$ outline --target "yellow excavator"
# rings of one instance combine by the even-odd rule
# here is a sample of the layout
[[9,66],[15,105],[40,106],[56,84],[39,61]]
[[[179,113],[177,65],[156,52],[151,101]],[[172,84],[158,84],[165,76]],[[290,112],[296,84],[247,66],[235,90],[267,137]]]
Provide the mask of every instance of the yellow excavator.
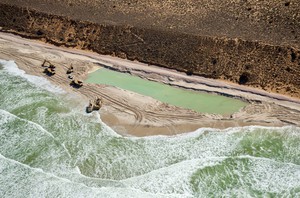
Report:
[[50,67],[44,69],[44,73],[45,73],[50,76],[54,75],[55,73],[55,68],[48,68]]
[[50,76],[54,75],[55,73],[56,66],[51,63],[50,61],[46,60],[44,60],[43,64],[42,62],[42,67],[45,67],[44,72],[45,73]]
[[72,86],[76,88],[79,88],[83,86],[83,81],[77,79],[73,79],[70,84]]
[[50,61],[46,60],[44,60],[43,64],[42,62],[42,67],[50,68],[54,68],[55,69],[56,68]]
[[90,100],[89,104],[86,108],[86,112],[89,113],[93,112],[91,111],[96,111],[100,110],[101,106],[102,108],[103,102],[102,98],[98,97],[94,100],[95,101]]
[[73,64],[71,64],[66,73],[69,74],[73,73],[74,69],[72,65]]

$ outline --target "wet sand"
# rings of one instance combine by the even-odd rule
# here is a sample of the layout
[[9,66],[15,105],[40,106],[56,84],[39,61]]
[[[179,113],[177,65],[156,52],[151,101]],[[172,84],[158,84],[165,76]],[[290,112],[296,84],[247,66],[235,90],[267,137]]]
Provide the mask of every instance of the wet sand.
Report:
[[[171,135],[193,131],[202,127],[223,128],[254,125],[267,126],[300,125],[300,100],[296,98],[271,93],[261,90],[238,85],[218,80],[207,79],[197,76],[188,76],[184,73],[141,63],[126,60],[114,57],[101,55],[91,52],[68,48],[57,47],[37,41],[29,40],[13,35],[4,33],[0,33],[0,59],[9,60],[15,60],[20,68],[30,74],[44,77],[53,83],[60,86],[67,91],[77,94],[78,98],[87,104],[90,99],[100,96],[104,99],[104,105],[100,112],[100,116],[103,121],[117,132],[123,135],[145,136],[152,135]],[[241,99],[250,103],[238,112],[231,115],[202,114],[194,111],[177,107],[160,102],[149,97],[114,87],[104,85],[86,84],[79,89],[75,89],[69,86],[70,81],[65,72],[72,62],[74,69],[74,76],[79,79],[83,80],[87,78],[88,73],[94,71],[100,67],[104,67],[120,71],[125,72],[151,80],[168,84],[179,87],[229,96]],[[44,74],[41,65],[46,58],[58,67],[55,75],[50,77]]]

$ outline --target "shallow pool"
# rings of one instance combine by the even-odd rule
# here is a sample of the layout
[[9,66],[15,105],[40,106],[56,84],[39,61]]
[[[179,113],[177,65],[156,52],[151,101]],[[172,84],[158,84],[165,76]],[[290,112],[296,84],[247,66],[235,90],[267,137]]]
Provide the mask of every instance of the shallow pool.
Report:
[[162,102],[185,108],[194,110],[198,112],[205,113],[225,114],[229,114],[233,113],[237,111],[248,104],[240,100],[218,95],[193,91],[174,87],[161,83],[149,81],[129,74],[118,72],[103,68],[102,68],[90,74],[85,82],[90,83],[103,84],[115,86],[123,89],[131,91],[154,98]]

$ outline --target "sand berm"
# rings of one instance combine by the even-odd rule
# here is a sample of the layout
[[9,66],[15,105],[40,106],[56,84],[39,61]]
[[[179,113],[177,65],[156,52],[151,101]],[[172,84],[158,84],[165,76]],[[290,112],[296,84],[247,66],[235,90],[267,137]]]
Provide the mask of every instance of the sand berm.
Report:
[[0,0],[0,25],[3,31],[8,31],[32,38],[43,40],[54,44],[92,50],[98,53],[116,56],[178,70],[191,74],[217,79],[221,79],[299,98],[300,92],[300,4],[298,0],[281,1],[237,0],[224,1],[220,0],[178,0],[174,1],[146,0],[19,0]]
[[[297,99],[278,94],[272,93],[257,89],[216,80],[209,79],[197,76],[189,76],[184,73],[168,69],[122,59],[105,55],[100,55],[96,53],[61,47],[56,47],[52,45],[21,38],[17,36],[5,33],[0,33],[0,59],[11,60],[15,60],[19,67],[27,73],[32,75],[43,76],[53,83],[76,95],[76,101],[81,100],[84,106],[88,104],[89,99],[95,98],[99,96],[104,98],[104,105],[100,112],[100,116],[103,121],[110,126],[117,132],[123,135],[129,135],[142,136],[162,134],[167,135],[172,135],[180,133],[193,131],[201,127],[223,128],[254,125],[267,126],[300,125],[300,101]],[[114,87],[104,85],[86,84],[79,89],[74,89],[69,85],[70,81],[65,73],[70,65],[73,64],[75,72],[77,78],[85,79],[88,73],[103,66],[112,68],[116,70],[129,72],[133,75],[185,88],[225,95],[241,99],[249,102],[249,104],[238,112],[230,115],[201,114],[194,111],[177,107],[160,102],[149,97]],[[56,75],[49,77],[43,73],[44,68],[41,65],[45,59],[49,60],[57,66]]]

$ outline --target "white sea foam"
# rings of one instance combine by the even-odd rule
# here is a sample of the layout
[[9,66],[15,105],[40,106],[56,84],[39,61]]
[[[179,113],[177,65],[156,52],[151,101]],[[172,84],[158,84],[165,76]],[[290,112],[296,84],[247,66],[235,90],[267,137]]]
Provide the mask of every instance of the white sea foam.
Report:
[[234,127],[230,127],[225,129],[209,128],[201,128],[197,129],[194,131],[184,133],[173,135],[157,135],[142,137],[127,137],[133,140],[142,139],[158,140],[169,139],[188,139],[198,137],[203,134],[206,133],[214,132],[230,134],[239,133],[249,132],[253,132],[256,130],[269,130],[267,131],[275,130],[279,132],[280,133],[285,133],[286,130],[290,133],[288,134],[300,135],[300,127],[294,126],[292,125],[288,126],[276,127],[266,126],[250,125],[252,126]]
[[34,76],[35,75],[26,74],[24,70],[19,69],[17,65],[14,61],[9,61],[1,60],[0,58],[0,64],[2,64],[4,68],[4,70],[10,73],[10,74],[24,78],[33,84],[38,87],[54,93],[58,93],[60,94],[65,93],[65,91],[59,87],[52,84],[46,79],[42,77]]
[[[231,158],[236,160],[237,167],[235,167],[235,174],[239,174],[238,175],[240,179],[239,184],[245,189],[250,183],[253,190],[262,192],[266,194],[271,193],[276,193],[278,197],[295,197],[299,197],[289,193],[299,188],[300,180],[300,172],[299,165],[288,163],[279,162],[271,159],[261,157],[245,156],[239,156]],[[228,190],[222,193],[229,195],[233,193]],[[230,169],[233,169],[233,167],[228,167],[230,168],[226,174],[231,175]],[[247,168],[243,167],[247,165]],[[300,193],[298,190],[298,196]]]
[[[118,198],[127,197],[143,197],[147,198],[158,197],[181,197],[177,195],[172,196],[161,194],[153,194],[141,191],[137,189],[125,188],[102,187],[102,188],[89,187],[81,183],[74,182],[69,180],[65,178],[59,177],[50,173],[44,172],[42,169],[34,168],[11,159],[9,159],[0,154],[0,170],[2,173],[0,179],[0,187],[1,185],[0,196],[3,197],[22,197],[25,195],[28,197],[114,197]],[[13,180],[9,178],[15,178]]]
[[116,137],[122,137],[121,135],[117,133],[111,128],[102,121],[100,116],[99,112],[93,112],[92,115],[96,117],[98,122],[101,123],[101,124],[103,127],[101,132],[107,135],[110,135]]
[[166,193],[171,194],[173,193],[180,194],[185,197],[193,197],[192,187],[190,183],[191,177],[195,171],[202,168],[207,167],[213,166],[221,162],[224,158],[211,158],[206,160],[200,159],[186,160],[172,165],[167,167],[164,167],[160,169],[152,171],[143,175],[123,180],[121,180],[123,183],[132,187],[142,189],[148,192],[157,193]]
[[[26,159],[30,154],[34,153],[43,146],[47,147],[48,146],[53,148],[53,152],[47,152],[41,153],[40,157],[43,158],[42,155],[46,158],[51,159],[55,159],[58,155],[62,155],[67,154],[69,158],[71,157],[66,147],[52,134],[37,123],[21,118],[4,110],[0,109],[0,135],[1,139],[0,150],[1,153],[15,153],[18,159],[22,161]],[[20,153],[24,153],[21,156]],[[41,160],[41,165],[43,162]],[[14,126],[14,128],[11,127]],[[30,150],[30,152],[27,151]]]
[[[222,196],[229,197],[236,195],[244,197],[248,197],[252,194],[247,190],[249,183],[253,189],[267,194],[268,192],[280,195],[287,195],[293,197],[289,192],[295,190],[299,187],[300,179],[300,170],[298,165],[287,163],[278,162],[267,158],[248,156],[242,156],[232,157],[226,156],[224,157],[188,160],[147,173],[143,175],[122,180],[123,183],[136,188],[155,193],[159,192],[170,193],[179,193],[188,197],[194,195],[192,189],[191,183],[192,175],[197,172],[210,166],[212,171],[208,172],[204,172],[203,178],[198,177],[200,191],[198,192],[200,197],[207,197],[209,194],[214,192],[216,197]],[[235,175],[239,177],[235,186],[230,186],[231,180],[225,181],[229,183],[228,188],[222,191],[222,187],[213,182],[220,182],[219,179],[230,178],[234,179]],[[219,167],[216,166],[219,165],[224,166],[224,171],[218,172]],[[227,160],[233,160],[232,163],[227,164]],[[245,159],[249,161],[244,161]]]
[[40,125],[31,121],[23,119],[19,117],[4,110],[0,109],[0,113],[1,119],[4,114],[4,123],[0,119],[0,124],[3,124],[8,121],[8,120],[12,120],[17,119],[32,125],[38,130],[46,134],[52,138],[55,139],[55,137],[49,132]]
[[[123,138],[103,123],[97,111],[87,115],[82,111],[84,104],[69,104],[61,101],[55,105],[44,106],[45,100],[27,98],[19,101],[16,107],[9,105],[10,109],[6,111],[0,109],[0,154],[0,197],[20,197],[25,194],[31,197],[134,197],[190,197],[199,195],[205,197],[213,193],[217,196],[225,196],[238,195],[246,197],[251,195],[251,190],[255,190],[259,193],[276,193],[289,196],[289,191],[298,191],[300,180],[299,163],[299,144],[292,141],[299,139],[300,129],[292,126],[282,127],[266,127],[254,126],[229,128],[224,130],[209,128],[202,128],[190,133],[173,136],[131,137]],[[40,79],[26,74],[11,62],[2,63],[6,65],[4,69],[14,75],[25,77],[29,82],[40,85]],[[16,116],[11,113],[16,109],[27,110],[38,103],[30,117],[34,122],[27,121],[26,114],[21,113]],[[35,167],[20,163],[27,160],[28,156],[33,158]],[[272,135],[274,131],[274,144],[279,143],[278,149],[269,147],[273,145]],[[55,101],[50,93],[46,95],[51,101]],[[6,99],[3,106],[13,103]],[[199,183],[199,192],[195,192],[195,186]],[[191,181],[195,176],[197,181],[193,183]],[[229,186],[232,181],[238,185]],[[30,92],[36,92],[34,87]],[[51,129],[50,135],[46,129]],[[3,84],[10,83],[3,80]]]

